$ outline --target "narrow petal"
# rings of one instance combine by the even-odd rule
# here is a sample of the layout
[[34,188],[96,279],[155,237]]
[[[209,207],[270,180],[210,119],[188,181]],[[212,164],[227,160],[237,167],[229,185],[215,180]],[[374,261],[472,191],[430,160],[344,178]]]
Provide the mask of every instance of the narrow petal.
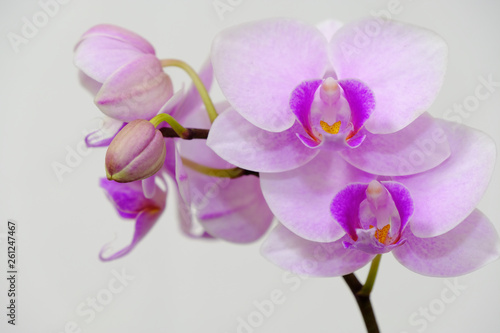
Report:
[[438,166],[425,172],[410,176],[394,177],[393,180],[402,183],[409,189],[414,201],[415,211],[410,224],[413,233],[418,237],[432,237],[440,235],[454,228],[472,212],[478,203],[487,187],[493,171],[496,155],[496,147],[492,139],[483,133],[466,126],[440,120],[440,125],[443,129],[450,145],[451,153],[450,157]]
[[395,257],[404,266],[417,273],[430,276],[443,277],[452,277],[470,273],[499,258],[500,254],[500,239],[495,228],[485,215],[478,210],[474,210],[466,219],[453,229],[442,235],[430,238],[419,238],[406,228],[405,236],[408,242],[393,251]]
[[101,128],[90,133],[85,137],[85,142],[88,147],[103,147],[108,146],[117,134],[126,124],[122,121],[107,117],[104,117]]
[[110,117],[128,122],[137,119],[150,119],[156,115],[162,107],[173,94],[173,89],[171,80],[164,72],[158,59],[152,55],[146,55],[132,61],[115,72],[105,81],[101,89],[94,99],[100,110]]
[[298,85],[293,91],[290,98],[290,108],[297,118],[297,119],[303,127],[310,137],[315,137],[311,125],[311,106],[314,100],[315,93],[318,88],[321,84],[323,80],[315,80],[311,81],[305,81]]
[[372,92],[362,81],[350,79],[351,80],[341,80],[337,82],[342,88],[344,92],[346,100],[348,101],[351,113],[350,121],[353,127],[346,140],[348,140],[359,132],[374,110],[375,106],[375,100]]
[[326,277],[346,275],[355,271],[364,266],[374,258],[374,255],[353,249],[345,249],[342,243],[342,239],[331,243],[319,243],[306,240],[298,236],[287,229],[283,225],[278,225],[269,235],[262,245],[261,252],[263,256],[276,265],[284,269],[294,273],[312,276]]
[[359,216],[359,208],[362,201],[366,199],[366,189],[368,188],[368,184],[350,184],[338,192],[330,205],[330,210],[332,215],[339,224],[345,231],[349,235],[352,240],[357,241],[358,237],[356,230],[362,228]]
[[98,82],[102,83],[117,70],[122,67],[145,54],[133,46],[118,40],[101,37],[83,39],[75,49],[74,62],[76,66],[87,75]]
[[433,102],[442,84],[446,67],[447,57],[447,46],[441,37],[430,31],[410,25],[398,22],[369,18],[343,26],[333,37],[329,44],[331,61],[339,79],[358,79],[362,81],[373,91],[376,102],[376,110],[365,125],[370,132],[380,134],[396,132],[409,124],[421,114],[426,111]]
[[339,152],[343,158],[354,166],[364,171],[384,176],[401,176],[415,174],[429,170],[439,165],[450,156],[450,147],[443,129],[441,128],[440,123],[427,113],[424,113],[412,123],[403,129],[397,132],[389,134],[373,134],[365,132],[366,138],[362,144],[356,149],[345,149]]
[[253,125],[232,109],[228,109],[216,119],[211,129],[207,142],[208,146],[224,159],[233,164],[246,169],[262,172],[279,172],[296,168],[310,161],[314,156],[318,154],[319,150],[311,149],[305,146],[296,135],[297,132],[303,131],[299,124],[294,125],[291,129],[278,133],[269,132],[261,129]]
[[111,254],[107,254],[112,248],[112,243],[105,245],[101,250],[99,256],[102,261],[109,261],[117,259],[124,256],[134,249],[134,248],[146,235],[151,229],[154,225],[160,216],[163,210],[155,209],[148,209],[143,211],[139,214],[135,223],[135,229],[133,239],[129,245]]
[[144,53],[155,54],[155,51],[152,45],[145,39],[139,35],[131,31],[114,25],[106,24],[101,24],[95,26],[91,28],[86,32],[82,36],[81,40],[97,37],[103,37],[118,40],[123,42],[136,48],[140,51]]
[[326,40],[320,31],[313,26],[297,21],[289,19],[273,19],[264,21],[241,25],[224,31],[216,37],[212,46],[212,59],[215,76],[224,95],[237,112],[257,127],[273,132],[284,131],[292,126],[295,119],[289,108],[289,100],[291,92],[302,81],[322,78],[328,62]]
[[343,236],[345,232],[333,218],[330,211],[330,205],[335,195],[348,184],[357,182],[364,183],[370,182],[375,176],[363,172],[351,166],[334,152],[322,150],[312,161],[301,167],[290,171],[278,173],[260,173],[262,190],[271,210],[282,224],[300,237],[313,241],[324,242],[331,242],[337,240]]

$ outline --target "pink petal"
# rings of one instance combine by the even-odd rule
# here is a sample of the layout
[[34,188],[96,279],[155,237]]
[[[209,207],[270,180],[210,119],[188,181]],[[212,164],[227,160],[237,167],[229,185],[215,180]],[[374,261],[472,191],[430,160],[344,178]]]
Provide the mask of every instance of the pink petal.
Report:
[[107,78],[120,68],[126,65],[132,61],[143,56],[145,54],[133,46],[118,40],[102,37],[83,39],[75,49],[74,64],[87,75],[100,83],[104,83]]
[[273,19],[259,22],[241,25],[224,31],[217,36],[212,46],[212,60],[214,68],[214,73],[224,95],[237,112],[257,127],[273,132],[284,131],[292,126],[295,119],[289,108],[289,102],[290,94],[297,85],[305,80],[318,79],[322,78],[328,62],[325,37],[314,27],[301,22],[289,19]]
[[408,242],[393,251],[395,257],[404,266],[417,273],[430,276],[445,277],[452,277],[470,273],[499,258],[500,254],[500,239],[494,227],[487,217],[478,210],[474,210],[466,219],[453,229],[439,236],[430,238],[419,238],[406,229],[405,236]]
[[365,125],[370,132],[379,134],[396,132],[409,124],[421,114],[427,110],[434,100],[442,84],[446,67],[447,55],[447,47],[442,38],[430,31],[410,25],[394,21],[383,21],[371,18],[345,25],[335,34],[329,44],[330,52],[330,58],[339,79],[357,79],[363,81],[374,93],[376,104],[376,110]]
[[451,150],[451,156],[438,166],[425,172],[410,176],[394,177],[394,181],[401,182],[409,189],[414,201],[415,211],[410,226],[413,233],[418,237],[432,237],[440,235],[454,228],[472,212],[478,203],[487,187],[493,171],[496,155],[496,149],[493,140],[481,132],[465,126],[440,120],[439,124],[446,134]]
[[297,274],[326,277],[335,276],[339,276],[351,273],[359,269],[364,266],[374,258],[374,255],[353,249],[345,249],[342,243],[342,239],[338,241],[330,243],[318,243],[306,240],[298,236],[290,231],[282,225],[278,225],[269,235],[262,245],[261,252],[269,261],[282,268]]
[[346,163],[337,153],[325,150],[322,151],[310,162],[303,166],[290,171],[277,173],[260,173],[262,190],[271,210],[282,224],[300,237],[313,241],[322,242],[331,242],[339,239],[344,235],[344,231],[331,215],[330,205],[335,195],[348,184],[357,182],[368,183],[376,177],[363,172]]
[[173,94],[173,89],[171,80],[163,71],[162,67],[158,59],[152,55],[145,55],[129,63],[117,71],[105,81],[101,89],[97,95],[95,101],[101,111],[113,118],[129,122],[136,119],[150,119],[156,115]]
[[380,175],[391,176],[416,174],[434,168],[440,164],[450,156],[450,148],[443,129],[440,127],[440,123],[436,121],[428,113],[424,113],[408,126],[397,132],[389,134],[373,134],[366,132],[366,137],[363,143],[357,149],[345,149],[340,151],[340,155],[348,162],[354,166],[364,171]]
[[86,32],[82,36],[81,40],[98,37],[103,37],[111,39],[116,39],[136,48],[143,53],[153,54],[154,56],[155,51],[152,45],[145,39],[139,35],[133,32],[123,28],[117,26],[106,24],[101,24],[95,26],[91,28]]
[[283,132],[276,133],[263,130],[253,125],[232,109],[229,109],[218,116],[212,127],[206,144],[217,153],[221,157],[231,163],[245,169],[263,172],[279,172],[296,168],[310,161],[320,151],[306,147],[297,137],[296,133],[302,130],[300,125],[296,124],[290,129]]

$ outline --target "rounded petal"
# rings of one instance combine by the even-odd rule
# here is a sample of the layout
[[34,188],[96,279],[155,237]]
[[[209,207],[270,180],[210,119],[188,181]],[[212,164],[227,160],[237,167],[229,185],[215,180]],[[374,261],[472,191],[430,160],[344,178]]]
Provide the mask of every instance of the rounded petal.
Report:
[[95,38],[88,38],[81,41],[75,49],[74,62],[78,68],[91,78],[100,83],[104,83],[107,78],[112,75],[115,71],[136,59],[144,56],[144,53],[133,46],[119,40],[111,39],[104,37],[97,37]]
[[329,44],[330,58],[339,79],[357,79],[363,81],[374,93],[376,104],[375,111],[365,125],[370,132],[380,134],[396,132],[409,124],[427,109],[433,102],[442,84],[445,72],[447,59],[447,45],[441,37],[430,31],[400,22],[369,18],[343,26],[333,37]]
[[493,171],[496,155],[496,147],[492,139],[483,133],[463,125],[439,120],[440,125],[444,130],[450,145],[451,153],[450,157],[438,166],[425,172],[410,176],[396,177],[392,180],[403,183],[409,189],[414,201],[415,211],[410,226],[413,233],[418,237],[432,237],[440,235],[454,228],[472,212],[478,203],[487,187]]
[[337,240],[343,236],[345,232],[333,218],[330,211],[330,205],[335,195],[348,184],[357,182],[368,183],[376,177],[353,167],[342,159],[337,153],[326,150],[322,150],[312,161],[301,167],[290,171],[278,173],[260,173],[262,191],[271,210],[282,224],[300,237],[313,241],[322,242],[331,242]]
[[405,235],[407,242],[393,251],[395,257],[404,266],[417,273],[430,276],[443,277],[452,277],[470,273],[499,258],[500,254],[500,239],[494,227],[487,217],[478,210],[474,210],[466,219],[453,229],[442,235],[430,238],[419,238],[406,229]]
[[257,127],[273,132],[284,131],[293,125],[295,118],[289,108],[289,100],[291,92],[301,81],[322,78],[328,63],[326,40],[320,31],[313,26],[292,19],[273,19],[238,26],[224,31],[215,38],[212,47],[212,60],[215,76],[224,95],[237,112]]
[[162,107],[173,95],[173,90],[172,83],[168,75],[165,74],[159,61],[154,55],[145,55],[129,63],[118,70],[105,81],[101,89],[95,98],[95,102],[101,111],[110,117],[127,122],[137,119],[150,119],[156,115]]
[[129,45],[134,47],[143,53],[153,54],[154,56],[155,51],[152,45],[145,39],[139,35],[131,31],[114,25],[106,24],[101,24],[95,26],[91,28],[86,32],[82,35],[81,40],[97,37],[104,37],[121,41]]
[[439,165],[450,156],[450,148],[443,129],[440,127],[440,123],[436,121],[428,113],[424,113],[408,126],[397,132],[389,134],[372,134],[365,131],[366,137],[363,143],[357,149],[345,149],[340,151],[340,155],[348,162],[354,166],[364,171],[384,176],[399,176],[415,174],[429,170]]
[[342,240],[330,243],[319,243],[306,240],[298,236],[281,225],[278,225],[269,235],[262,245],[261,252],[264,257],[279,267],[297,274],[324,277],[339,276],[351,273],[361,268],[373,259],[374,255],[353,249],[347,249],[343,247]]
[[318,154],[319,150],[307,148],[296,135],[297,132],[303,130],[299,124],[295,124],[292,128],[282,132],[276,133],[263,130],[253,125],[232,109],[228,109],[217,117],[211,129],[207,142],[208,146],[224,159],[233,164],[245,169],[261,172],[279,172],[294,169],[306,163]]

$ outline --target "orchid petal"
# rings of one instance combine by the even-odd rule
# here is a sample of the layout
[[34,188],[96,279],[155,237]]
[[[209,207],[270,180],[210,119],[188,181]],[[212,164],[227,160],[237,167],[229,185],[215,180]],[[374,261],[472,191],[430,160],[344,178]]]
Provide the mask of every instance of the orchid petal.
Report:
[[465,126],[439,120],[439,124],[443,129],[450,145],[451,155],[448,159],[436,167],[423,173],[409,176],[394,177],[393,180],[404,184],[410,191],[416,208],[410,224],[413,234],[419,237],[432,237],[440,235],[454,228],[472,212],[478,203],[487,187],[493,171],[496,154],[495,144],[491,138],[481,132]]
[[254,125],[265,130],[273,132],[281,132],[293,126],[295,116],[289,111],[289,102],[290,94],[296,86],[305,80],[322,78],[328,62],[326,40],[324,36],[314,27],[301,22],[289,19],[275,19],[241,25],[224,31],[217,36],[212,46],[212,59],[215,76],[224,95],[237,112]]
[[354,166],[364,171],[384,176],[401,176],[414,174],[426,171],[439,165],[450,156],[450,148],[443,129],[440,127],[440,123],[427,113],[424,113],[412,123],[403,129],[397,132],[389,134],[373,134],[366,132],[366,140],[356,149],[345,149],[340,151],[340,155],[348,162]]
[[224,159],[233,164],[245,169],[263,172],[279,172],[296,168],[310,161],[314,156],[318,154],[319,150],[311,149],[307,147],[297,138],[296,133],[302,131],[301,125],[297,124],[288,130],[280,133],[269,132],[261,129],[253,125],[232,109],[228,109],[217,117],[210,131],[207,142],[208,146]]
[[355,271],[364,266],[374,258],[374,255],[353,249],[345,249],[342,243],[343,239],[330,243],[320,243],[309,241],[298,236],[283,226],[279,224],[269,235],[262,245],[261,252],[264,257],[279,267],[297,274],[313,276],[320,276],[325,277],[346,275]]
[[343,236],[344,231],[332,216],[329,207],[336,194],[344,188],[346,184],[356,182],[367,183],[374,179],[374,176],[363,172],[346,163],[337,153],[322,150],[310,163],[290,171],[278,173],[261,173],[260,177],[262,190],[271,210],[282,224],[293,232],[301,237],[312,241],[329,242],[337,240]]
[[100,38],[90,38],[84,39],[76,46],[74,60],[75,65],[88,76],[98,82],[104,83],[107,78],[120,68],[137,59],[144,56],[144,53],[133,46],[125,43],[119,40],[98,37]]
[[105,24],[101,24],[92,27],[82,35],[81,40],[92,38],[102,38],[113,39],[121,41],[136,48],[140,51],[144,53],[155,54],[155,51],[152,45],[145,39],[139,35],[133,32],[123,28],[113,25]]
[[145,55],[132,61],[115,72],[105,81],[101,89],[94,99],[96,103],[102,112],[113,118],[128,122],[137,119],[150,119],[155,116],[162,107],[173,94],[173,89],[171,80],[163,71],[162,67],[158,59],[152,55]]
[[451,230],[439,236],[430,238],[418,238],[407,228],[404,235],[407,239],[407,243],[393,251],[395,257],[404,266],[417,273],[430,276],[443,277],[453,277],[469,273],[499,258],[500,254],[500,239],[495,228],[485,215],[476,208],[466,219]]
[[447,46],[441,37],[430,31],[410,25],[394,21],[379,20],[371,18],[362,20],[343,26],[333,37],[329,44],[330,53],[330,59],[339,78],[345,79],[352,78],[361,80],[373,91],[376,102],[376,110],[365,125],[370,132],[378,134],[392,133],[402,129],[427,110],[434,100],[443,82],[447,59]]

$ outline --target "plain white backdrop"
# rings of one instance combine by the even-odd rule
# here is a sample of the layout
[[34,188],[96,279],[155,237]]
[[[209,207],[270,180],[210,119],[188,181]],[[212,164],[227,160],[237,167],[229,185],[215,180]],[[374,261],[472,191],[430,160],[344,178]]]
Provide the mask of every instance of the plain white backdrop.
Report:
[[[171,1],[72,0],[51,9],[52,16],[40,14],[43,7],[35,0],[1,0],[0,7],[0,233],[5,235],[8,218],[18,221],[18,256],[19,260],[17,326],[7,325],[7,295],[5,238],[0,238],[0,332],[47,333],[76,332],[100,333],[119,332],[171,332],[244,333],[259,332],[365,332],[355,301],[341,278],[300,278],[284,273],[259,255],[260,242],[248,246],[186,239],[179,230],[174,195],[169,196],[168,209],[146,239],[128,257],[109,263],[98,261],[98,253],[102,245],[117,237],[130,237],[132,223],[120,219],[98,185],[98,178],[104,176],[104,149],[93,150],[73,162],[60,182],[52,167],[54,162],[65,164],[68,150],[77,150],[84,137],[83,132],[97,127],[100,113],[92,101],[92,96],[79,85],[77,71],[72,62],[73,48],[82,33],[98,23],[116,24],[139,33],[154,45],[160,58],[181,58],[198,69],[208,55],[212,39],[220,30],[238,23],[269,17],[295,17],[311,23],[333,18],[346,22],[389,8],[391,0],[363,1],[219,0],[227,6],[225,12],[218,13],[212,0]],[[500,261],[455,280],[420,276],[402,267],[390,254],[383,256],[372,299],[382,332],[400,333],[429,332],[498,332],[500,328]],[[449,43],[449,65],[443,88],[430,112],[438,117],[459,115],[452,108],[473,94],[481,76],[500,82],[500,6],[496,0],[469,1],[399,0],[399,13],[392,18],[429,28],[439,34]],[[484,131],[500,145],[500,87],[488,99],[482,100],[475,110],[457,118],[466,124]],[[490,185],[479,206],[500,231],[500,172],[497,166]],[[38,20],[40,27],[15,50],[8,38],[10,32],[22,36],[25,21]],[[281,302],[272,309],[259,310],[258,304],[266,304],[272,293],[282,293]],[[168,69],[176,85],[189,84],[187,76],[177,69]],[[115,277],[124,272],[129,278],[122,281]],[[365,268],[357,274],[361,280],[367,275]],[[213,94],[215,101],[223,97],[216,89]],[[459,284],[462,289],[450,289],[450,285]],[[254,325],[243,328],[241,321]]]

